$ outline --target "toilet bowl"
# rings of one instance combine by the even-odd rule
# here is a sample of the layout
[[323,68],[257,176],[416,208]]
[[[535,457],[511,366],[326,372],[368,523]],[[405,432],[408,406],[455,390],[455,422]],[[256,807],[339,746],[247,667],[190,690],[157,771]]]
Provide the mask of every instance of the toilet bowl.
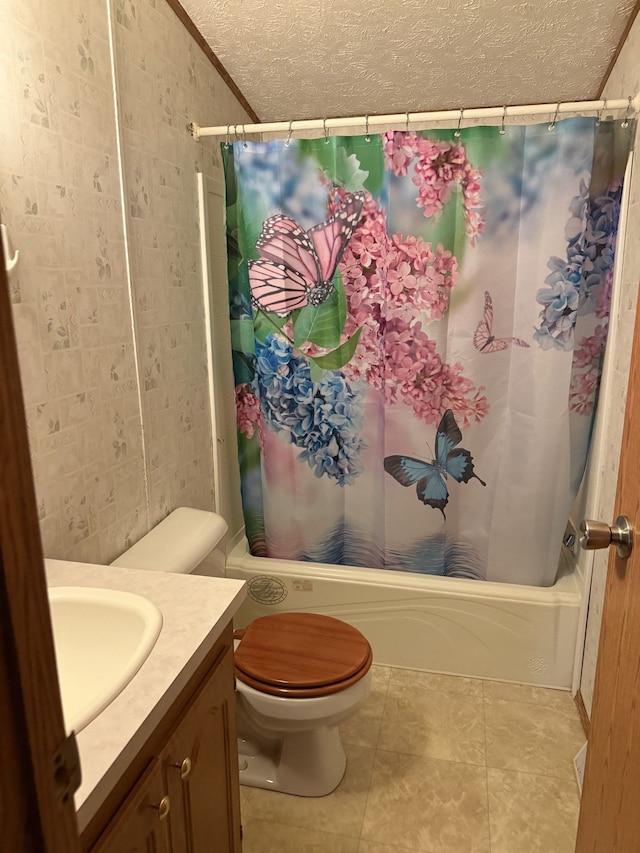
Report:
[[240,775],[242,784],[310,797],[327,795],[338,785],[345,771],[346,759],[338,728],[365,700],[370,690],[372,653],[368,642],[359,631],[346,623],[324,615],[308,613],[279,613],[257,619],[244,631],[235,655]]
[[[335,618],[313,613],[279,613],[255,619],[245,630],[236,632],[235,664],[240,780],[241,784],[310,797],[324,796],[334,790],[341,780],[346,767],[346,758],[338,728],[364,701],[370,692],[372,651],[365,637],[354,627]],[[130,549],[119,556],[112,564],[131,568],[221,575],[221,546],[227,527],[223,519],[213,513],[183,507],[174,511]]]

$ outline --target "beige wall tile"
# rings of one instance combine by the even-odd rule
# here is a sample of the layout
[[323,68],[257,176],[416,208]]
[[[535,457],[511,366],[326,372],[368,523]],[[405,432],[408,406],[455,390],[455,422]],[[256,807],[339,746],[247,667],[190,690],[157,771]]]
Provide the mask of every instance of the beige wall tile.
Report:
[[[204,164],[213,177],[220,160],[186,133],[187,121],[241,122],[246,116],[236,100],[224,97],[226,87],[164,0],[62,0],[54,4],[43,0],[7,1],[0,38],[1,106],[5,119],[0,130],[0,212],[21,255],[11,285],[45,553],[55,557],[107,563],[179,504],[212,509],[212,459],[197,219],[196,166]],[[122,210],[107,9],[109,1],[115,10],[116,52],[126,185],[125,203],[135,320],[132,324]],[[139,376],[133,356],[136,338],[140,357]]]

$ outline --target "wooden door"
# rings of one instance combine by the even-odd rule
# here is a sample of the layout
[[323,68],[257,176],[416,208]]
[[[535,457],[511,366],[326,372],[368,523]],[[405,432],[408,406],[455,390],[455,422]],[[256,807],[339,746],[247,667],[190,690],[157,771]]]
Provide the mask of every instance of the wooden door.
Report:
[[65,737],[44,571],[44,566],[31,469],[22,394],[3,251],[0,244],[0,754],[0,849],[23,853],[77,853],[79,844],[73,796],[65,792],[65,771],[56,761],[56,755]]
[[149,767],[122,806],[99,841],[92,849],[92,853],[168,853],[172,853],[170,837],[170,825],[173,818],[170,798],[166,794],[162,769],[160,762],[156,760]]
[[[597,665],[587,758],[576,849],[576,853],[638,853],[640,849],[640,305],[636,318],[620,464],[614,516],[628,515],[634,529],[635,545],[627,560],[619,558],[613,548],[610,554]],[[610,524],[614,519],[599,519]]]
[[167,787],[172,803],[173,820],[171,825],[172,833],[173,853],[241,853],[240,830],[239,785],[235,714],[233,656],[229,647],[183,715],[170,741],[162,755]]

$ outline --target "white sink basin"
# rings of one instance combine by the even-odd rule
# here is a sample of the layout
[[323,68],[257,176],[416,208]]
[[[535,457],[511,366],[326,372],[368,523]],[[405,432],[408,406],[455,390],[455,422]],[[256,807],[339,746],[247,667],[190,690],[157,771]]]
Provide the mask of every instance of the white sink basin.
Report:
[[54,641],[66,728],[78,732],[96,717],[124,688],[147,658],[156,641],[162,626],[162,614],[155,605],[139,595],[114,590],[84,587],[53,587],[48,590],[53,627]]

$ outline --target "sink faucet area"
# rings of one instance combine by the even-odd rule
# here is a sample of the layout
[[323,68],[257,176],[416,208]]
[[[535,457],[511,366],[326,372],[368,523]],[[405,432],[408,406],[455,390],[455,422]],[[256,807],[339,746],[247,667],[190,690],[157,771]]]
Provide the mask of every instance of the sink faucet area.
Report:
[[141,595],[112,589],[81,587],[55,587],[48,589],[59,680],[66,728],[79,732],[99,714],[127,685],[147,658],[160,634],[163,618],[159,608]]

